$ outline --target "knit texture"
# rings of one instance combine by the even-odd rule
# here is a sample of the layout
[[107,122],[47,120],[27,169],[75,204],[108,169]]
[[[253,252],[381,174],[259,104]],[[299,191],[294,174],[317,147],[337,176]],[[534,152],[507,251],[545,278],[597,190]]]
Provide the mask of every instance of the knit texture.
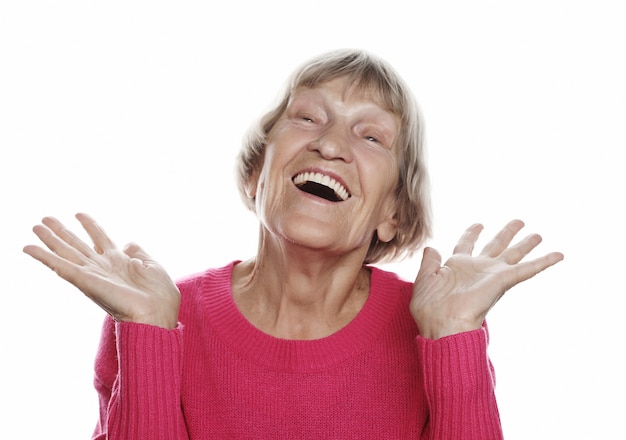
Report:
[[494,392],[494,376],[487,354],[487,328],[432,341],[421,337],[409,311],[412,285],[391,273],[371,266],[370,294],[362,310],[349,324],[331,336],[313,341],[287,340],[271,337],[252,326],[238,310],[231,293],[232,264],[181,280],[178,284],[182,297],[178,328],[170,330],[134,323],[118,323],[106,318],[96,361],[95,385],[100,401],[100,416],[93,439],[300,439],[405,439],[486,440],[503,438]]

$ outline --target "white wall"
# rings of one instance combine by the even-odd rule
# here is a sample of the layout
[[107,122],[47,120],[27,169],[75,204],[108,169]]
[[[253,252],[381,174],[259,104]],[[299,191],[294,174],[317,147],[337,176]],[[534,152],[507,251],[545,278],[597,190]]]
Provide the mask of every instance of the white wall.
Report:
[[[233,160],[246,127],[272,102],[289,71],[309,57],[337,47],[363,47],[388,59],[413,87],[426,116],[436,222],[434,245],[447,254],[464,228],[477,220],[486,224],[485,239],[511,218],[519,217],[546,239],[536,254],[560,249],[567,257],[557,267],[510,291],[490,314],[491,356],[497,370],[500,408],[507,439],[616,438],[626,434],[620,419],[624,411],[623,311],[624,281],[624,177],[621,154],[626,146],[625,17],[617,1],[398,1],[251,1],[247,2],[35,1],[4,2],[0,7],[0,186],[1,201],[0,266],[2,272],[1,391],[0,438],[88,438],[96,421],[97,401],[91,385],[92,367],[103,312],[70,286],[20,252],[23,245],[36,241],[30,227],[45,215],[54,215],[75,228],[74,213],[82,210],[93,214],[120,245],[131,240],[139,242],[177,277],[254,253],[257,229],[254,217],[241,206],[233,182]],[[420,258],[392,267],[410,279],[415,276]]]

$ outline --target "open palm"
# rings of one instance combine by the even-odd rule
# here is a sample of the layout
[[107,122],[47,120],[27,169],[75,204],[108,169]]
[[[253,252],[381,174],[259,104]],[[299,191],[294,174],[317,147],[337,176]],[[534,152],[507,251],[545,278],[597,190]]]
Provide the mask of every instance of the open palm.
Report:
[[422,263],[415,282],[411,306],[411,312],[423,336],[436,339],[453,334],[480,328],[488,312],[508,289],[562,260],[563,254],[556,252],[525,262],[520,261],[541,242],[541,237],[536,234],[530,235],[515,245],[509,246],[514,237],[525,224],[519,220],[513,220],[506,225],[483,249],[479,255],[472,257],[472,251],[482,229],[482,225],[476,224],[467,229],[457,244],[452,255],[442,266],[440,253],[431,248],[425,248]]
[[98,224],[86,214],[77,214],[77,218],[90,237],[94,246],[90,247],[57,220],[51,217],[43,218],[42,224],[34,227],[34,232],[50,251],[34,245],[25,246],[24,252],[41,262],[53,270],[61,277],[74,285],[115,319],[121,321],[129,321],[154,325],[166,328],[176,327],[180,298],[180,294],[175,284],[161,266],[156,262],[136,244],[129,244],[123,251],[117,248]]

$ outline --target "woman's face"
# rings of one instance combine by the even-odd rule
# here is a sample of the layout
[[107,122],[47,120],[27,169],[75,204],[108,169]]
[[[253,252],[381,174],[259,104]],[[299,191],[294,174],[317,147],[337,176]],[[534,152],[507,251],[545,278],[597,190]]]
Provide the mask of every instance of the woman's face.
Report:
[[398,117],[381,106],[376,99],[376,94],[353,86],[343,77],[323,83],[315,88],[301,88],[294,91],[286,109],[269,133],[262,167],[249,181],[249,195],[256,197],[256,211],[263,226],[271,235],[305,247],[341,254],[359,249],[366,251],[376,230],[381,241],[391,241],[396,231],[394,190],[398,179],[397,142],[400,123]]

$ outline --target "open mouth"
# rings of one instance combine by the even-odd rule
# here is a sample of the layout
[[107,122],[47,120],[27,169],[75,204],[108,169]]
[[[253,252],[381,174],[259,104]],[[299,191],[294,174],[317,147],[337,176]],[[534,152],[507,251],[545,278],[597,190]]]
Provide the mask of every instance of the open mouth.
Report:
[[336,202],[344,201],[350,198],[350,194],[346,188],[332,177],[320,173],[310,172],[305,172],[296,175],[292,180],[295,185],[301,190],[305,192],[319,197],[329,201]]

